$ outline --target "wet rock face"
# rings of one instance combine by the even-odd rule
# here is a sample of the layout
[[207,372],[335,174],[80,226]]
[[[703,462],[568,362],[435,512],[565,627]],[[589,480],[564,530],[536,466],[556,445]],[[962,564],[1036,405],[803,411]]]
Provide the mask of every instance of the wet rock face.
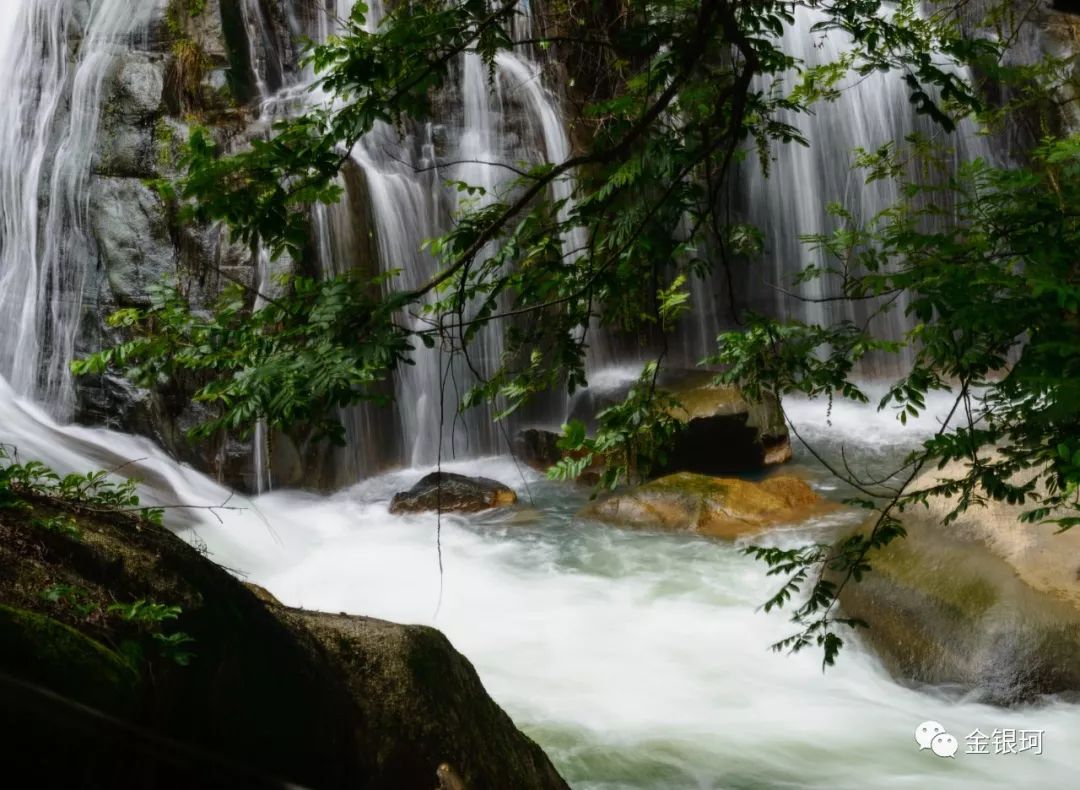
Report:
[[[1009,40],[1003,63],[1009,66],[1032,66],[1048,57],[1061,59],[1064,63],[1060,72],[1061,80],[1055,80],[1056,101],[1036,109],[1026,105],[1021,111],[1010,111],[1002,124],[993,124],[988,138],[992,151],[1004,161],[1023,161],[1048,132],[1048,126],[1056,133],[1068,134],[1080,130],[1080,115],[1076,100],[1080,93],[1080,66],[1074,58],[1080,50],[1080,4],[1073,0],[1010,0],[1004,3],[999,0],[973,0],[956,6],[954,12],[964,34],[970,38],[1000,38],[1002,32],[990,19],[1002,24]],[[995,77],[976,68],[974,72],[975,82],[989,103],[999,107],[1024,97],[1024,86],[1000,84]]]
[[[96,258],[88,267],[82,320],[75,350],[81,356],[125,340],[124,334],[106,325],[106,317],[118,307],[149,305],[151,289],[167,281],[178,283],[196,308],[208,308],[230,282],[255,285],[255,259],[250,246],[233,242],[223,227],[179,223],[176,208],[164,201],[148,180],[174,176],[193,122],[207,128],[224,150],[240,144],[254,116],[244,104],[255,96],[237,88],[251,83],[249,28],[244,21],[243,0],[146,0],[158,5],[147,35],[127,43],[112,55],[101,83],[97,129],[87,187],[87,229]],[[195,383],[181,380],[147,391],[108,376],[77,378],[75,420],[149,436],[179,458],[241,490],[254,491],[261,484],[325,487],[333,479],[322,447],[309,446],[304,436],[273,435],[268,450],[270,481],[255,480],[252,441],[231,435],[193,444],[184,433],[211,416],[203,405],[191,402]],[[198,51],[202,65],[186,90],[195,104],[177,102],[178,62],[185,51]],[[282,0],[260,1],[260,18],[272,21],[286,18]],[[273,23],[274,38],[255,47],[278,46],[285,29]],[[75,20],[84,22],[90,5],[82,1],[75,7]],[[292,261],[283,257],[273,273],[292,267]],[[80,27],[72,24],[73,52]]]
[[93,171],[102,175],[147,178],[157,176],[160,164],[155,144],[155,127],[164,110],[163,100],[166,63],[166,55],[149,52],[127,52],[115,58],[110,72],[106,77],[103,88],[106,92],[103,99],[97,139],[92,165]]
[[[869,557],[873,570],[859,583],[845,585],[840,602],[847,613],[868,621],[871,627],[861,634],[896,676],[913,682],[954,685],[987,702],[1009,705],[1032,700],[1043,694],[1064,694],[1080,697],[1080,531],[1057,532],[1053,524],[1023,523],[1018,518],[1027,507],[991,501],[984,507],[971,507],[947,526],[940,523],[956,504],[956,498],[938,498],[901,516],[908,535]],[[956,462],[923,474],[913,484],[916,490],[965,474],[966,467]]]
[[734,478],[719,478],[680,472],[590,503],[581,515],[618,526],[695,532],[711,537],[733,539],[784,523],[795,523],[827,508],[827,503],[806,483],[798,478],[779,476],[756,483]]
[[150,290],[176,273],[177,252],[174,247],[164,205],[157,193],[140,179],[119,177],[98,177],[92,182],[89,205],[90,225],[98,246],[99,255],[106,274],[112,298],[119,304],[149,306]]
[[513,490],[497,481],[480,477],[470,477],[453,473],[435,472],[424,477],[408,491],[395,494],[390,505],[390,513],[404,513],[441,510],[445,512],[471,513],[512,504],[518,500]]
[[893,676],[912,683],[953,686],[988,704],[1011,705],[1030,702],[1045,694],[1061,694],[1080,699],[1080,611],[1059,597],[1033,588],[1016,575],[1015,569],[972,535],[921,517],[904,519],[908,535],[871,556],[872,571],[857,583],[847,583],[840,594],[844,614],[868,621],[869,629],[860,629],[860,636],[874,649]]

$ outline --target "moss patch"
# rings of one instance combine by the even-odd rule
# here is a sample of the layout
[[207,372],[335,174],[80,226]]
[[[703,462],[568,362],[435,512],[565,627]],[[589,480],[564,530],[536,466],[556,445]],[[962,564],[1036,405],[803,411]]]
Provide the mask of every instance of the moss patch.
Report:
[[697,418],[715,416],[719,414],[732,414],[748,410],[748,405],[741,392],[736,387],[722,387],[709,385],[674,392],[683,408],[673,410],[672,415],[684,421]]
[[139,696],[139,676],[121,657],[101,644],[66,625],[42,614],[0,605],[0,665],[6,672],[41,685],[67,697],[118,716],[129,716],[137,710]]
[[[28,766],[48,786],[262,787],[290,783],[323,788],[432,787],[439,763],[449,760],[473,788],[566,788],[538,746],[524,737],[484,691],[474,671],[438,631],[344,616],[308,616],[263,600],[231,575],[161,526],[83,512],[64,513],[53,503],[27,498],[22,508],[0,508],[0,673],[15,678],[12,695],[0,694],[0,728],[8,726],[9,773]],[[142,600],[179,605],[183,610],[165,633],[183,632],[193,638],[191,663],[183,666],[158,653],[144,623],[110,611],[110,604]],[[141,643],[141,676],[115,652],[134,641]],[[71,515],[79,532],[40,526]],[[167,750],[147,749],[142,738],[173,743]],[[98,710],[121,720],[105,726]],[[57,743],[63,746],[63,761],[53,759]],[[249,781],[264,773],[274,781]]]
[[935,559],[916,549],[907,540],[898,540],[871,556],[874,572],[955,610],[958,614],[973,618],[983,615],[999,601],[1000,596],[994,585],[986,579],[953,566],[949,569],[935,567]]

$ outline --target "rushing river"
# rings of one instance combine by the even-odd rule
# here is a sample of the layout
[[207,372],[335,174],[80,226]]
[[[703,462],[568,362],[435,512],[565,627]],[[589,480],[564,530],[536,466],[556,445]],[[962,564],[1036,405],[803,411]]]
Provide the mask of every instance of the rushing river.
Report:
[[[266,587],[287,604],[435,625],[473,661],[490,693],[547,751],[574,788],[963,787],[1074,788],[1080,743],[1080,707],[1052,701],[1030,709],[1004,710],[968,703],[937,690],[901,687],[853,640],[836,667],[822,674],[819,654],[777,655],[766,648],[791,630],[784,616],[756,611],[778,582],[734,545],[680,535],[622,531],[577,518],[588,492],[546,481],[503,457],[448,464],[448,468],[496,478],[517,488],[523,504],[496,515],[442,519],[440,556],[435,516],[391,517],[387,501],[431,467],[401,469],[327,497],[284,490],[246,500],[174,461],[148,441],[105,430],[62,426],[15,392],[32,395],[56,414],[68,414],[75,395],[67,372],[96,279],[125,268],[102,257],[101,228],[91,221],[92,187],[123,182],[134,191],[143,175],[117,179],[100,161],[117,129],[97,140],[105,98],[147,82],[116,74],[165,75],[152,28],[165,4],[146,0],[5,0],[0,18],[0,58],[8,78],[0,116],[0,439],[64,472],[114,468],[143,480],[145,500],[168,506],[168,524],[232,571]],[[455,65],[446,116],[418,126],[404,139],[381,127],[352,152],[367,189],[355,198],[375,219],[383,269],[399,267],[396,257],[446,228],[457,198],[440,181],[449,176],[489,186],[493,168],[471,171],[469,161],[564,161],[571,151],[556,85],[545,85],[542,53],[527,50],[499,56],[491,84],[474,54]],[[855,181],[848,168],[852,147],[870,150],[921,128],[901,79],[877,73],[852,85],[839,100],[804,120],[814,147],[775,150],[774,178],[741,171],[749,217],[773,238],[761,282],[746,283],[748,303],[810,320],[846,317],[778,298],[776,287],[810,263],[797,235],[829,230],[824,201],[859,196],[863,216],[873,216],[896,196]],[[439,446],[436,401],[442,369],[433,351],[394,383],[402,408],[395,418],[358,412],[347,419],[356,473],[389,459],[428,464]],[[844,441],[855,464],[875,468],[902,455],[901,430],[889,416],[838,406],[828,424],[821,408],[793,403],[795,422],[831,454]],[[239,6],[248,33],[262,122],[290,112],[312,75],[283,72],[294,42],[277,42],[262,0],[244,0]],[[674,342],[692,362],[708,352],[722,320],[719,285],[699,284],[694,316]],[[355,246],[347,201],[314,217],[321,267],[328,272],[349,265]],[[976,729],[1044,730],[1044,754],[967,755],[964,738]],[[784,39],[785,51],[812,64],[831,62],[844,52],[844,40],[812,32],[812,10],[803,9]],[[353,6],[352,0],[327,0],[306,30],[299,22],[310,3],[279,0],[294,37],[325,38]],[[918,749],[912,734],[923,720],[937,720],[961,741],[961,753],[949,760]],[[764,539],[793,544],[820,536],[857,516],[840,510],[829,518],[776,531]],[[799,450],[792,469],[807,475],[830,497],[843,493]],[[435,263],[421,253],[405,262],[402,288],[426,281]],[[490,419],[477,420],[470,447],[499,447]],[[159,95],[149,105],[135,132],[166,120]],[[611,349],[590,361],[598,368],[629,361]],[[480,338],[486,357],[500,357],[498,332]],[[982,153],[981,142],[959,136],[962,157]],[[525,3],[516,31],[526,39],[532,23]],[[118,240],[125,249],[138,234],[123,223]],[[438,139],[445,148],[441,176],[433,170]],[[381,15],[382,3],[370,2],[372,27]],[[566,181],[551,196],[561,199],[573,193]],[[117,216],[139,214],[117,202]]]
[[[122,471],[145,478],[147,496],[160,503],[238,506],[237,510],[169,510],[169,520],[187,540],[206,546],[213,558],[292,605],[436,625],[474,662],[488,690],[525,731],[541,743],[573,787],[585,790],[624,788],[905,787],[1074,787],[1080,743],[1080,706],[1051,701],[1031,708],[1003,709],[970,703],[936,690],[898,685],[857,642],[849,641],[836,666],[823,673],[817,652],[794,656],[770,653],[767,645],[790,632],[784,617],[756,610],[777,583],[735,545],[682,535],[616,530],[575,516],[587,493],[548,481],[502,457],[449,464],[445,468],[494,477],[515,486],[523,504],[494,516],[442,519],[440,577],[435,516],[391,516],[388,498],[427,470],[406,469],[375,478],[329,497],[283,490],[249,500],[237,497],[190,469],[176,465],[145,440],[97,429],[61,427],[0,384],[0,417],[6,438],[25,456],[38,457],[66,470],[109,468],[140,458]],[[792,413],[803,434],[835,446],[841,441],[868,461],[897,453],[905,433],[889,416],[846,407],[834,410],[830,426],[813,404],[793,404]],[[966,736],[975,730],[1042,730],[1043,753],[966,755]],[[954,760],[920,751],[912,735],[923,720],[940,721],[961,743]],[[793,544],[854,516],[842,511],[832,517],[774,532],[765,539]],[[797,454],[794,465],[832,495],[826,477]]]

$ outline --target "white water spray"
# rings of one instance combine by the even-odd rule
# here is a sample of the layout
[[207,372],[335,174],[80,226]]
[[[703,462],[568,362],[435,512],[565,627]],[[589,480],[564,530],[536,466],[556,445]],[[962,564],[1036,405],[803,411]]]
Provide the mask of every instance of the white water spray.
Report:
[[87,231],[88,180],[96,140],[104,80],[115,57],[131,47],[133,38],[143,32],[156,10],[153,4],[136,0],[94,0],[75,14],[72,3],[53,0],[22,0],[0,15],[0,66],[9,91],[0,107],[0,338],[0,372],[21,394],[38,396],[57,414],[68,416],[74,398],[68,367],[82,314],[83,285],[95,246]]

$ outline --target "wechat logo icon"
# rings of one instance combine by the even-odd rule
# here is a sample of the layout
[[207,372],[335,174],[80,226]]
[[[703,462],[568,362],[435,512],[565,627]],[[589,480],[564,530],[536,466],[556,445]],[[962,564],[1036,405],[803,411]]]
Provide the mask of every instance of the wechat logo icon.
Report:
[[944,726],[934,721],[924,721],[915,730],[915,739],[921,750],[930,749],[936,756],[946,758],[953,758],[958,748],[958,742],[956,738],[945,731]]

